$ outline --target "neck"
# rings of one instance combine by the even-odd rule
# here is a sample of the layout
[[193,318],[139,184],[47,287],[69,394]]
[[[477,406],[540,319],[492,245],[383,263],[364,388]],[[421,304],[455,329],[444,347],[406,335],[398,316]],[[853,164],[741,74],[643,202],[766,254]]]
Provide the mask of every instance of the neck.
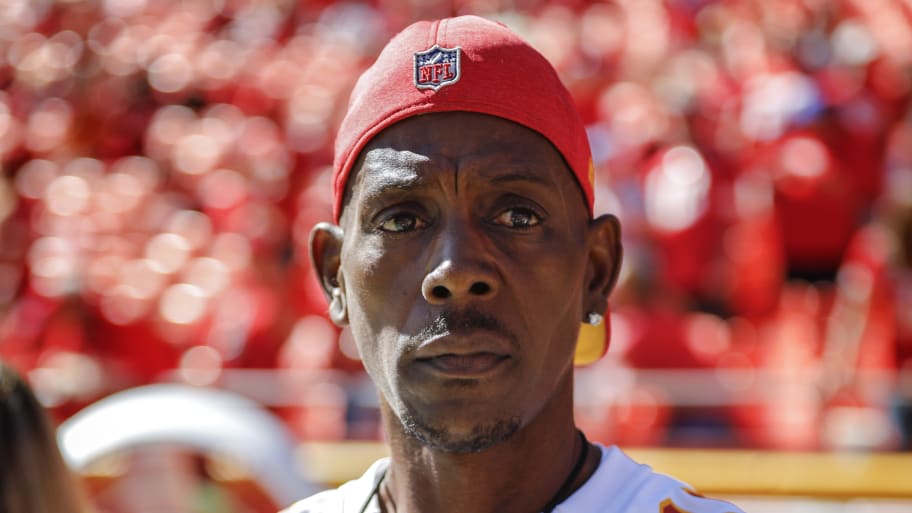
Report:
[[[404,432],[397,418],[384,406],[384,418],[390,442],[391,462],[381,500],[387,513],[452,513],[470,511],[480,513],[537,513],[558,493],[583,451],[583,447],[572,418],[572,399],[554,397],[543,412],[503,443],[478,453],[454,454],[427,447]],[[566,490],[571,492],[583,484],[597,467],[599,459],[598,451],[589,451],[588,458],[583,463],[582,469]]]

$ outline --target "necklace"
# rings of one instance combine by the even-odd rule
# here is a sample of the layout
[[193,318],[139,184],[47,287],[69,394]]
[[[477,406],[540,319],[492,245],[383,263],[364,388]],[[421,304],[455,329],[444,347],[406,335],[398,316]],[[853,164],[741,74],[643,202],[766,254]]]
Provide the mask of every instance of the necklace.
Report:
[[[542,513],[552,513],[556,507],[572,494],[573,489],[573,485],[583,468],[588,457],[590,449],[590,443],[581,430],[576,430],[582,445],[579,455],[573,467],[558,490],[546,504],[542,509]],[[371,492],[359,510],[359,513],[366,513],[368,506],[375,496],[379,499],[379,491],[385,480],[388,468],[383,470],[381,475]]]
[[589,442],[581,430],[577,430],[578,436],[582,444],[580,453],[573,467],[556,493],[542,509],[542,513],[551,513],[555,507],[572,494],[574,482],[581,472],[588,457],[590,448]]

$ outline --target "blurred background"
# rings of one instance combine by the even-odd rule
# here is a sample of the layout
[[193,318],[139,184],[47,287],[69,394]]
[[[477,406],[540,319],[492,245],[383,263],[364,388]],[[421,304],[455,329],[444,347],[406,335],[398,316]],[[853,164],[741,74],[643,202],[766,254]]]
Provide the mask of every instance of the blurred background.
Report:
[[[55,420],[85,431],[89,408],[135,387],[166,383],[189,390],[232,394],[238,411],[263,411],[296,451],[301,474],[319,487],[329,481],[313,451],[326,442],[382,440],[375,392],[361,367],[351,336],[326,320],[326,301],[312,276],[305,245],[312,224],[330,218],[332,141],[354,81],[390,37],[413,20],[471,13],[502,20],[537,47],[557,68],[586,121],[596,167],[598,212],[615,212],[622,220],[625,256],[621,279],[611,303],[611,350],[603,360],[577,372],[577,419],[592,439],[631,447],[752,451],[756,454],[810,453],[897,454],[910,448],[912,428],[912,0],[517,0],[378,0],[366,2],[283,0],[2,0],[0,25],[0,357],[24,373]],[[160,497],[149,476],[165,476],[162,490],[195,489],[175,511],[264,511],[289,498],[254,486],[243,458],[172,433],[162,437],[104,435],[108,445],[64,447],[85,475],[98,502],[111,512],[161,511],[127,503],[140,497]],[[802,503],[805,511],[886,511],[889,506],[859,505],[843,499]],[[175,410],[130,410],[168,421]],[[99,422],[115,431],[130,423],[115,416]],[[363,462],[361,453],[330,458]],[[144,452],[152,440],[170,445]]]

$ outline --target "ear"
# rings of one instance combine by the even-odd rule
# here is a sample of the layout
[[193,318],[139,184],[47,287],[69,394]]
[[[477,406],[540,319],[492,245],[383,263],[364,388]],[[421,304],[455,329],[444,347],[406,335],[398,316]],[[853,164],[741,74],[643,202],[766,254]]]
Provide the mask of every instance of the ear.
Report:
[[621,231],[619,221],[614,215],[605,214],[589,222],[589,257],[586,275],[584,304],[586,308],[585,312],[605,313],[608,306],[608,298],[616,283],[619,275],[622,259]]
[[325,295],[329,302],[329,317],[337,326],[343,326],[348,323],[346,299],[344,287],[344,281],[341,269],[341,250],[344,237],[343,231],[339,226],[325,222],[316,224],[311,232],[309,242],[311,262]]

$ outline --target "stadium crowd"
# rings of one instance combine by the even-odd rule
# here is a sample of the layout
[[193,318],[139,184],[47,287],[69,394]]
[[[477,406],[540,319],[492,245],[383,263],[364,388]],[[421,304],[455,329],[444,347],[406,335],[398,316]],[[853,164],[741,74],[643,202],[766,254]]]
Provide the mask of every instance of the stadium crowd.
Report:
[[227,387],[240,370],[272,369],[280,388],[269,402],[302,440],[380,437],[351,339],[325,319],[326,303],[309,267],[306,246],[312,224],[331,217],[329,176],[333,137],[353,82],[386,40],[412,20],[471,12],[499,19],[519,32],[550,59],[568,85],[587,124],[596,167],[598,210],[617,212],[624,228],[625,262],[612,310],[612,346],[607,358],[579,373],[579,423],[596,438],[634,445],[699,445],[797,449],[840,448],[895,449],[908,446],[912,381],[912,1],[900,0],[625,0],[592,3],[574,0],[309,2],[289,0],[7,0],[0,19],[0,355],[23,373],[58,420],[115,391],[163,380]]

